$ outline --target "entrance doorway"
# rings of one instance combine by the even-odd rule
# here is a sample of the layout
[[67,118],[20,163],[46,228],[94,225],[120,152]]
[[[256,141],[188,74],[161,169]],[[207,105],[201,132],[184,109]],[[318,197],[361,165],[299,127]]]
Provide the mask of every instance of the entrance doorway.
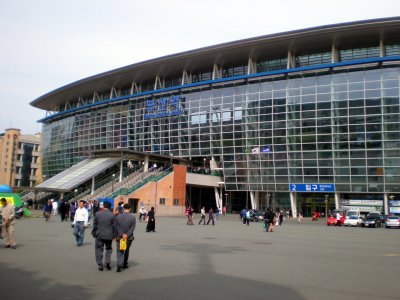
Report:
[[140,199],[133,198],[129,198],[128,201],[128,202],[131,206],[132,210],[130,210],[134,213],[137,213],[138,211],[139,201]]
[[188,186],[186,192],[187,190],[187,197],[186,206],[187,206],[191,205],[195,212],[200,212],[201,208],[204,206],[207,212],[209,208],[211,208],[215,209],[216,205],[214,188],[205,187],[189,186]]
[[[304,217],[310,217],[316,212],[322,213],[320,215],[325,215],[330,212],[332,212],[335,208],[334,194],[314,193],[297,193],[297,206],[298,206],[297,210],[302,213]],[[328,212],[326,212],[325,195],[328,195],[327,200],[328,200],[327,207]]]

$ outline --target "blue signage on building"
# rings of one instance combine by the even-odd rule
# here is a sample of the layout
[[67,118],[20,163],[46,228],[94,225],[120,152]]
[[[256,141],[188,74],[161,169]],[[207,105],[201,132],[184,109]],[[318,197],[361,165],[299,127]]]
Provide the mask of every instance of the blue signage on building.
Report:
[[163,97],[156,99],[146,100],[144,119],[149,119],[165,117],[173,116],[177,116],[181,114],[180,107],[180,102],[181,98],[180,95],[175,95],[168,97]]
[[289,188],[291,192],[334,192],[335,190],[335,185],[333,184],[289,184]]

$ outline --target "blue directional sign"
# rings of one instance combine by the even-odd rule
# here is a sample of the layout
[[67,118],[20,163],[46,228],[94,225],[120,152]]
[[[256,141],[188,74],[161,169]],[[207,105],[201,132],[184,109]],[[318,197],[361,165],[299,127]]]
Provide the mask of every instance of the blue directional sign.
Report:
[[335,190],[335,185],[333,184],[289,184],[289,190],[292,192],[334,192]]
[[144,101],[146,105],[145,110],[144,119],[149,119],[160,118],[164,117],[177,116],[181,114],[180,106],[181,96],[179,95],[174,95],[167,97],[161,97],[157,99],[156,98]]

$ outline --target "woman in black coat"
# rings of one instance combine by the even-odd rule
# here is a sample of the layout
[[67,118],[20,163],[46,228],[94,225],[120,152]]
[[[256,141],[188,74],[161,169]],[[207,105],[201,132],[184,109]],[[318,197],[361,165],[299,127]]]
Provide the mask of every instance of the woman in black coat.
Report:
[[148,221],[146,229],[146,232],[155,232],[155,214],[154,207],[151,207],[151,210],[147,213]]

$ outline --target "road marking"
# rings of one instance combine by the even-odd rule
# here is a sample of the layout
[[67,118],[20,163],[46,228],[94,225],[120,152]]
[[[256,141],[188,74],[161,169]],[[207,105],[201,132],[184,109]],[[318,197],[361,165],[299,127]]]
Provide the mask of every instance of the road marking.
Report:
[[390,257],[400,257],[400,253],[386,253],[388,254],[384,254],[383,256]]

